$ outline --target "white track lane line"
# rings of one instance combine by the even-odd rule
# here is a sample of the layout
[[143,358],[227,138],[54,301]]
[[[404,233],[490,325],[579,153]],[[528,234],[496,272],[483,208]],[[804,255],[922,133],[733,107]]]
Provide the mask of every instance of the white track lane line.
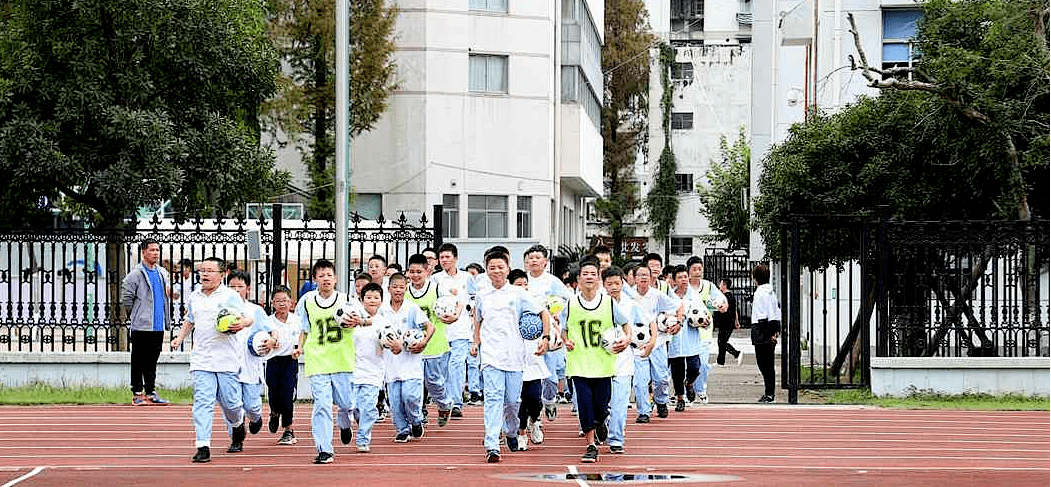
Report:
[[26,474],[21,476],[6,483],[1,486],[0,487],[11,487],[21,482],[38,474],[42,471],[47,467],[42,466],[38,466]]
[[569,473],[573,475],[576,482],[578,486],[583,487],[590,487],[588,483],[579,477],[579,473],[575,465],[571,465],[566,466]]

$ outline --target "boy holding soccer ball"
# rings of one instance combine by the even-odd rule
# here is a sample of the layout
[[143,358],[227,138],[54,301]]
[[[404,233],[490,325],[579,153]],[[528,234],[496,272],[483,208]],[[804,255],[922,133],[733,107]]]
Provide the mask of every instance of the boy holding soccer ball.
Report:
[[[195,430],[197,451],[191,460],[195,463],[209,462],[214,409],[217,399],[224,414],[224,418],[231,431],[232,444],[241,444],[244,440],[246,431],[242,406],[241,390],[237,377],[244,349],[240,345],[235,333],[252,325],[252,316],[244,312],[242,299],[237,293],[222,283],[222,270],[225,266],[222,259],[211,257],[199,264],[198,271],[201,277],[201,288],[193,291],[185,321],[177,337],[171,341],[171,348],[176,351],[189,333],[193,332],[193,344],[190,367],[194,388],[193,419]],[[220,314],[240,317],[235,319],[220,319]]]
[[416,254],[409,257],[407,272],[409,283],[405,299],[416,304],[426,315],[434,328],[433,339],[428,341],[427,348],[423,351],[424,369],[424,384],[428,392],[438,406],[438,427],[444,427],[450,418],[453,402],[450,392],[446,386],[449,364],[450,347],[446,331],[448,324],[457,322],[455,316],[438,317],[434,310],[434,306],[439,296],[437,283],[429,280],[431,268],[426,257],[422,254]]
[[[544,360],[549,352],[542,355],[532,355],[523,373],[523,379],[521,395],[521,401],[518,414],[519,428],[516,442],[518,451],[528,451],[528,443],[541,444],[544,438],[540,417],[543,406],[542,397],[542,385],[541,381],[551,375]],[[524,270],[514,269],[509,273],[508,278],[512,285],[528,290],[528,279]],[[532,350],[539,346],[541,340],[537,338],[528,341],[527,350]]]
[[292,429],[295,391],[298,380],[298,362],[292,355],[300,346],[299,335],[303,324],[298,315],[291,313],[294,304],[292,291],[288,287],[279,285],[272,293],[271,302],[274,313],[269,319],[277,338],[276,348],[267,359],[265,371],[270,411],[268,426],[270,433],[276,433],[280,425],[284,430],[278,442],[279,445],[292,445],[298,442]]
[[[242,298],[245,312],[253,318],[253,325],[236,333],[237,340],[242,349],[241,358],[241,366],[238,376],[242,397],[242,402],[248,424],[248,432],[254,435],[258,433],[262,426],[262,394],[261,387],[263,380],[264,359],[251,350],[249,342],[255,333],[264,333],[269,337],[270,330],[269,319],[262,307],[248,300],[251,282],[249,275],[239,270],[230,272],[226,284]],[[227,453],[241,452],[244,446],[240,443],[234,443],[228,448]],[[270,337],[263,341],[267,350],[272,350],[276,342]]]
[[[609,418],[608,423],[608,440],[610,452],[614,454],[624,454],[625,432],[628,406],[634,372],[634,364],[636,353],[644,357],[648,356],[653,347],[657,332],[656,324],[648,313],[644,312],[640,306],[623,292],[625,285],[622,270],[614,265],[602,271],[603,286],[614,302],[629,319],[630,331],[626,331],[632,346],[616,354],[615,373],[612,381]],[[642,342],[635,343],[636,326],[646,329],[638,332],[647,338]]]
[[[412,439],[422,438],[425,433],[422,413],[424,368],[421,354],[434,333],[434,328],[423,311],[415,304],[405,299],[407,280],[404,275],[397,273],[389,277],[389,302],[383,304],[380,313],[387,317],[392,323],[391,331],[379,339],[384,348],[384,360],[387,395],[396,432],[394,442],[405,443]],[[410,329],[419,329],[424,331],[424,338],[407,347],[403,346],[402,338],[405,331]]]
[[[376,330],[387,322],[384,316],[378,313],[383,303],[383,291],[380,285],[370,282],[363,287],[360,296],[365,315],[352,318],[360,324],[354,329],[354,340],[356,360],[354,379],[354,400],[356,407],[354,415],[358,425],[356,444],[358,453],[370,453],[372,429],[379,417],[379,411],[377,406],[379,391],[384,382],[384,355]],[[367,318],[371,322],[371,326],[362,326]]]

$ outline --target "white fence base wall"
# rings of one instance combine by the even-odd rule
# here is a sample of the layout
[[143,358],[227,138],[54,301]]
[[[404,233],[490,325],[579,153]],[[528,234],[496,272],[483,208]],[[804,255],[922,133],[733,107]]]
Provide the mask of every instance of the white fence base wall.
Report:
[[1047,357],[975,357],[963,358],[941,357],[922,357],[888,358],[873,357],[871,370],[872,394],[879,396],[907,396],[915,392],[946,394],[978,393],[995,395],[1012,394],[1047,397],[1051,391],[1051,360]]
[[[130,352],[87,353],[79,352],[30,353],[10,352],[0,352],[0,387],[14,387],[35,384],[44,384],[56,387],[128,387],[130,400]],[[190,354],[186,352],[162,352],[158,361],[156,384],[163,396],[164,389],[188,388],[193,386],[189,371]],[[310,383],[300,361],[297,388],[297,399],[311,399]]]

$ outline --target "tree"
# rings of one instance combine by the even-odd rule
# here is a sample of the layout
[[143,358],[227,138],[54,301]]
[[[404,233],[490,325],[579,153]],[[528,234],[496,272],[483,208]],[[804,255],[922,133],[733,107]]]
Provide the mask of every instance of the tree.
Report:
[[[270,0],[273,12],[270,29],[282,54],[289,64],[291,72],[281,76],[278,95],[264,106],[270,132],[280,130],[296,141],[301,150],[311,178],[312,196],[307,213],[316,218],[334,219],[335,103],[335,4],[331,0]],[[393,32],[397,11],[393,8],[385,8],[383,0],[350,0],[350,90],[351,96],[349,118],[351,135],[355,136],[372,128],[386,109],[389,96],[396,89]]]
[[274,92],[278,61],[264,31],[264,13],[259,3],[249,0],[141,0],[137,2],[29,0],[7,3],[0,22],[0,171],[7,175],[0,187],[0,221],[11,224],[26,221],[21,211],[46,197],[52,201],[67,200],[67,207],[108,227],[117,226],[140,205],[168,199],[186,211],[228,210],[241,202],[266,200],[288,177],[273,170],[273,154],[259,147],[258,106]]
[[646,205],[652,234],[657,240],[667,242],[676,218],[679,202],[676,196],[675,174],[677,166],[671,144],[671,125],[672,97],[674,88],[670,80],[671,63],[675,61],[675,49],[666,43],[658,47],[658,64],[661,70],[662,96],[660,102],[662,113],[663,148],[658,159],[658,170],[650,191],[647,195]]
[[606,42],[602,47],[602,67],[604,75],[604,101],[601,113],[601,127],[603,138],[603,157],[604,196],[594,202],[599,215],[608,220],[613,244],[613,255],[622,255],[622,239],[627,235],[623,223],[634,214],[639,202],[638,193],[633,174],[634,163],[646,135],[646,111],[649,82],[649,64],[647,54],[655,38],[649,31],[645,3],[640,0],[610,0],[605,3],[605,32]]
[[730,147],[725,136],[720,136],[720,150],[721,160],[713,163],[707,174],[708,186],[701,183],[697,185],[701,206],[700,213],[708,218],[710,226],[717,234],[708,240],[713,242],[724,241],[731,248],[743,248],[747,246],[749,237],[749,221],[748,212],[742,199],[742,191],[747,190],[749,182],[750,148],[742,126],[735,142]]

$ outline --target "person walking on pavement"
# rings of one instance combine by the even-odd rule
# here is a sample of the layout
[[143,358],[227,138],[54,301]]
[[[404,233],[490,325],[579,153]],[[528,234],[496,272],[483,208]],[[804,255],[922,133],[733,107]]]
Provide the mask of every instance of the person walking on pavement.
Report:
[[168,270],[158,264],[160,260],[160,246],[158,240],[146,239],[139,246],[141,261],[122,279],[122,290],[121,303],[129,319],[129,343],[131,347],[131,387],[133,395],[132,405],[165,405],[170,402],[163,399],[156,393],[155,384],[157,363],[163,345],[165,331],[170,329],[171,317],[170,301],[171,291],[171,282]]
[[725,355],[728,353],[737,359],[737,364],[740,365],[743,359],[743,352],[736,349],[733,345],[729,343],[729,339],[734,331],[740,327],[737,308],[736,299],[729,289],[730,280],[726,278],[722,278],[719,282],[719,288],[725,297],[727,302],[727,310],[724,312],[717,310],[714,314],[715,325],[718,332],[718,350],[717,361],[718,365],[725,365]]

